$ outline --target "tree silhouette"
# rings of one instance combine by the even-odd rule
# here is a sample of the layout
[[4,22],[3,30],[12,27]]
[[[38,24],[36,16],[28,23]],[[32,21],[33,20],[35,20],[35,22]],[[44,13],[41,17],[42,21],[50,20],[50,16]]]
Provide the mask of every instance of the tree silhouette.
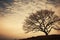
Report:
[[[41,11],[37,11],[37,13],[33,13],[30,16],[26,18],[23,26],[23,29],[27,33],[32,31],[33,32],[41,31],[44,32],[46,35],[48,35],[48,33],[51,31],[52,27],[53,29],[60,30],[60,28],[58,28],[55,23],[56,23],[60,21],[60,18],[59,18],[60,17],[54,14],[54,12],[53,11],[49,11],[49,10],[41,10]],[[56,28],[57,27],[57,28]]]

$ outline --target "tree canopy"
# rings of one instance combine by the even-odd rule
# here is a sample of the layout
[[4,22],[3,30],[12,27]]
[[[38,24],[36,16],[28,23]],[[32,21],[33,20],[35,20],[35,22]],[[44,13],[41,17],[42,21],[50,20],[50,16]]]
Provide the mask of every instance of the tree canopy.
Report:
[[[34,32],[41,31],[44,32],[45,34],[48,35],[48,33],[51,31],[52,28],[58,30],[59,29],[60,30],[60,28],[57,27],[55,23],[60,21],[60,17],[54,14],[54,11],[50,11],[50,10],[41,10],[36,12],[36,13],[32,13],[30,16],[26,18],[24,23],[23,28],[24,31],[26,31],[27,33],[32,31],[33,32],[34,31]],[[57,27],[57,28],[56,28]]]

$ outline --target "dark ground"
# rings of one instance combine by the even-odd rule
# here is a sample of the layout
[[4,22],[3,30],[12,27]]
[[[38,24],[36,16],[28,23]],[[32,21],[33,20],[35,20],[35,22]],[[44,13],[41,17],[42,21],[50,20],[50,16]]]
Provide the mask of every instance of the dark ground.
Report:
[[35,37],[24,39],[22,40],[60,40],[60,35],[50,35],[48,36],[41,36]]
[[[60,40],[60,35],[51,35],[47,36],[43,36],[33,37],[25,39],[21,39],[24,40]],[[20,39],[11,39],[4,36],[0,36],[0,40],[22,40]]]

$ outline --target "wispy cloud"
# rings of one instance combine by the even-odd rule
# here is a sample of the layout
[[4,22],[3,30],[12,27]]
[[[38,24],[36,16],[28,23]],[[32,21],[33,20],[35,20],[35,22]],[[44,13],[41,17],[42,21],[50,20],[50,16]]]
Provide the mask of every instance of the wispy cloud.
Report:
[[[35,12],[42,9],[49,9],[49,8],[52,8],[52,6],[49,6],[49,4],[46,3],[47,1],[46,0],[14,0],[14,2],[13,1],[8,2],[8,3],[6,2],[8,4],[10,3],[13,2],[12,6],[6,6],[6,5],[3,5],[3,7],[5,6],[6,7],[8,8],[4,10],[4,9],[2,11],[4,11],[4,13],[0,13],[0,14],[7,14],[7,13],[10,13],[11,14],[11,13],[16,13],[17,10],[20,13],[22,12],[22,13],[31,13],[31,12]],[[13,9],[14,11],[12,11]],[[4,2],[5,2],[5,1]],[[2,5],[2,4],[1,4]]]
[[15,0],[0,0],[0,15],[3,14],[5,14],[1,12],[5,12],[7,7],[12,5],[14,1]]
[[[0,8],[4,8],[8,5],[12,5],[13,1],[14,0],[0,0]],[[7,5],[6,6],[6,4],[7,4]]]
[[60,6],[60,0],[48,0],[49,3],[54,5],[57,6],[57,5]]

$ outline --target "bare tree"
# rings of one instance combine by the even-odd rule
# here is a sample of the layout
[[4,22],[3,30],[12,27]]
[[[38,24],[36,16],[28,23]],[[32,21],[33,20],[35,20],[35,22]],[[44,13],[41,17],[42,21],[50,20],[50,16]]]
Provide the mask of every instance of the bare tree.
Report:
[[[59,16],[55,15],[53,11],[45,10],[40,10],[42,11],[37,11],[37,13],[33,13],[28,17],[26,19],[23,26],[23,31],[24,29],[27,33],[33,31],[31,32],[35,31],[33,32],[41,31],[45,33],[47,36],[48,34],[51,30],[53,28],[59,30],[57,29],[60,29],[60,28],[59,28],[55,25],[55,23],[59,22],[60,20]],[[57,28],[55,28],[56,26]]]

